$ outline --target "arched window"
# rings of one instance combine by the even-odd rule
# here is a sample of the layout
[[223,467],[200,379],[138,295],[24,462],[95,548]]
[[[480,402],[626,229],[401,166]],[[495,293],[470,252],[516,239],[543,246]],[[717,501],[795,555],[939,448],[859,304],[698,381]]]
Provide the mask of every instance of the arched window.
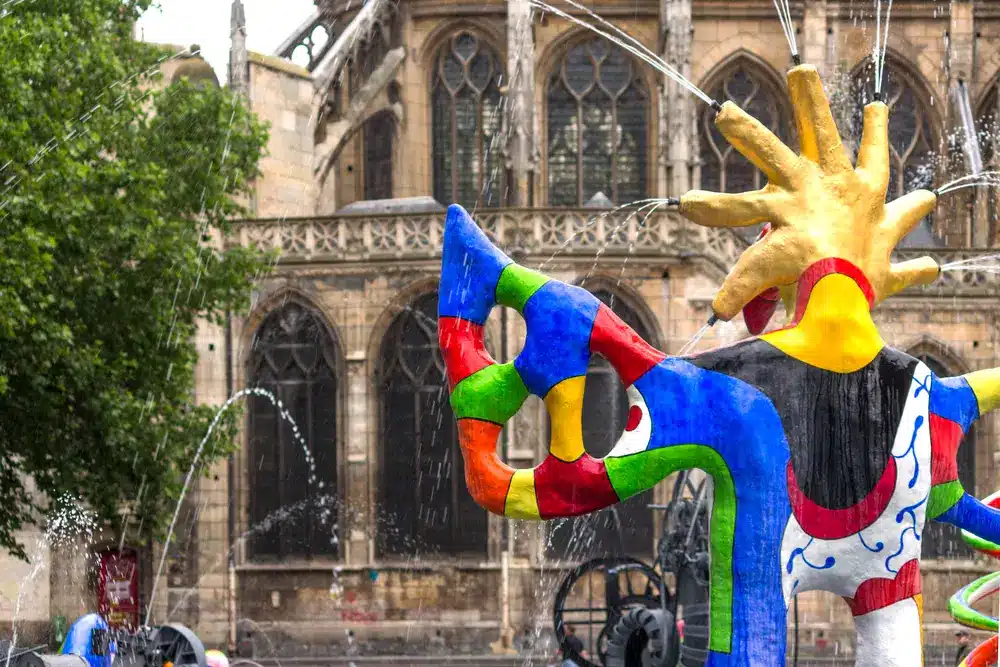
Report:
[[581,206],[601,192],[615,203],[626,203],[647,197],[647,138],[648,94],[634,61],[622,50],[599,38],[572,47],[549,76],[547,92],[548,116],[548,200],[552,206]]
[[[259,531],[249,541],[250,559],[257,561],[278,561],[290,558],[336,557],[339,553],[336,498],[338,425],[337,420],[339,350],[319,315],[297,303],[290,302],[268,316],[255,334],[248,370],[248,386],[265,390],[281,403],[287,414],[283,419],[281,411],[269,397],[252,395],[249,400],[249,518],[251,526]],[[288,513],[278,518],[278,510]]]
[[[890,178],[887,199],[892,200],[916,189],[927,188],[932,184],[935,168],[935,141],[929,113],[917,93],[918,87],[903,67],[887,58],[883,78],[882,99],[889,108]],[[870,63],[855,74],[852,84],[853,94],[856,104],[850,132],[841,127],[841,133],[857,147],[862,127],[863,108],[874,99],[874,70]]]
[[[551,521],[548,551],[550,557],[575,561],[611,554],[641,556],[652,554],[654,528],[652,511],[647,506],[653,502],[653,492],[649,490],[615,506],[587,516]],[[613,366],[600,355],[595,354],[591,358],[586,377],[583,412],[583,435],[586,452],[595,457],[603,457],[611,450],[624,430],[627,420],[629,406],[625,390]],[[646,340],[650,341],[649,331],[634,310],[608,290],[598,290],[593,293]]]
[[385,110],[375,115],[364,124],[364,198],[368,200],[387,199],[392,197],[393,144],[395,137],[395,121],[391,112]]
[[435,198],[442,204],[458,203],[470,208],[477,204],[481,206],[499,206],[503,195],[500,129],[502,116],[499,83],[503,70],[499,59],[486,43],[469,32],[463,32],[446,41],[435,62],[432,78],[433,170]]
[[[719,73],[714,82],[706,91],[713,99],[733,102],[745,110],[784,141],[789,141],[790,122],[783,99],[786,95],[761,68],[748,59],[739,58]],[[760,172],[723,137],[714,124],[715,110],[704,104],[699,119],[699,144],[701,160],[701,188],[719,192],[743,192],[762,188],[766,183],[766,177]]]
[[450,404],[445,368],[438,343],[437,320],[437,293],[432,293],[418,299],[400,313],[390,327],[383,343],[380,357],[381,441],[383,447],[380,468],[377,548],[381,556],[404,556],[445,554],[485,557],[487,544],[487,514],[473,500],[466,487],[455,419]]
[[[958,528],[946,523],[927,520],[923,534],[921,556],[926,559],[937,558],[970,559],[974,557],[974,553],[965,543]],[[971,494],[975,495],[975,452],[976,446],[975,427],[972,427],[961,443],[958,452],[958,466],[959,478],[965,490]],[[950,377],[956,374],[950,371],[941,363],[928,354],[917,354],[917,358],[924,362],[937,377]]]

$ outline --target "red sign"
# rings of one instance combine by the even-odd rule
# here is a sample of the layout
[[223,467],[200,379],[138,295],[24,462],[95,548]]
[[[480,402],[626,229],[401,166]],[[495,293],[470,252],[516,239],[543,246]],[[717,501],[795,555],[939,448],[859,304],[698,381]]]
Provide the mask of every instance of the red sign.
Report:
[[137,628],[139,620],[137,559],[134,552],[127,551],[123,552],[112,551],[100,554],[100,567],[98,587],[99,612],[112,628]]

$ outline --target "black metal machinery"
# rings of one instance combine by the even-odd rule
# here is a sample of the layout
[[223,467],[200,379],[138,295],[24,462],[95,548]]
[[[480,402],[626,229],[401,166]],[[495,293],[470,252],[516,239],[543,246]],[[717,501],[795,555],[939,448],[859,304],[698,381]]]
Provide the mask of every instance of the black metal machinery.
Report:
[[[684,471],[678,475],[668,505],[649,505],[650,509],[664,510],[661,535],[657,545],[656,560],[652,565],[628,556],[594,558],[571,570],[564,579],[555,597],[554,624],[556,636],[565,653],[582,667],[702,667],[708,657],[709,531],[712,479],[698,471]],[[567,625],[585,627],[593,640],[594,655],[579,655],[567,641]],[[620,534],[621,524],[617,512],[611,512]]]
[[133,631],[110,631],[94,628],[90,642],[91,653],[88,657],[72,654],[47,654],[34,650],[24,651],[11,659],[12,667],[93,667],[108,664],[113,653],[114,660],[110,667],[206,667],[205,648],[200,639],[186,626],[179,624],[170,624]]

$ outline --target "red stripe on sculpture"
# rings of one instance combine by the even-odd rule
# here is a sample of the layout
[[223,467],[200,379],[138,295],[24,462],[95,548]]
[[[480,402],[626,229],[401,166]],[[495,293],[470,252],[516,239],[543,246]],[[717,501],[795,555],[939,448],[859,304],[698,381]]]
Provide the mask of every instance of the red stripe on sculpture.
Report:
[[861,269],[846,260],[838,258],[828,258],[817,261],[804,271],[798,281],[798,289],[796,297],[796,311],[793,323],[797,324],[802,319],[812,291],[815,286],[822,278],[832,274],[840,274],[852,278],[863,292],[871,309],[874,303],[875,295],[870,282]]
[[896,466],[895,459],[890,457],[882,476],[865,498],[853,506],[841,509],[831,509],[820,506],[806,496],[797,483],[792,465],[788,464],[786,474],[789,498],[793,514],[805,532],[818,539],[840,539],[857,533],[873,523],[887,506],[891,499],[896,486]]
[[853,598],[845,598],[854,616],[860,616],[886,607],[921,593],[921,583],[919,567],[919,561],[915,559],[907,562],[900,568],[894,579],[880,578],[866,580],[858,588]]
[[931,451],[932,455],[931,466],[932,477],[931,484],[935,485],[958,480],[957,453],[963,434],[961,427],[958,423],[931,413],[929,418],[931,439]]
[[464,319],[453,317],[440,317],[438,321],[439,344],[443,355],[451,390],[464,379],[495,362],[484,347],[483,326]]
[[666,355],[653,347],[645,341],[610,309],[602,303],[595,318],[590,340],[590,350],[602,355],[612,364],[625,386],[631,385],[651,368],[665,359]]
[[562,461],[550,454],[535,470],[535,488],[540,516],[544,519],[556,517],[575,516],[595,511],[620,501],[611,484],[603,462],[585,453],[581,457],[571,463]]

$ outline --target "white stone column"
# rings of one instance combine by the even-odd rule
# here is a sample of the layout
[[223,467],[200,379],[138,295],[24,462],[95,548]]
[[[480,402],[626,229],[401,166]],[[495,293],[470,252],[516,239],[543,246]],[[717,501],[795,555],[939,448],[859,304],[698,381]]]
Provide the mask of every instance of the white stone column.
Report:
[[[691,169],[696,156],[695,130],[697,121],[696,100],[690,93],[672,79],[664,75],[660,89],[660,105],[659,113],[660,129],[658,159],[660,176],[660,196],[679,196],[693,187]],[[661,29],[664,35],[664,45],[663,58],[690,80],[691,74],[692,0],[661,0]]]
[[[953,0],[949,5],[949,37],[948,68],[949,78],[947,82],[950,101],[948,107],[948,121],[947,125],[952,132],[962,133],[962,119],[956,105],[958,101],[954,92],[961,81],[969,91],[975,90],[976,75],[974,54],[975,26],[973,2],[969,0]],[[982,247],[986,246],[989,225],[985,203],[987,198],[973,195],[968,200],[980,204],[969,211],[963,204],[964,197],[955,200],[954,217],[959,223],[967,222],[971,228],[953,230],[952,234],[964,237],[964,241],[975,247]]]
[[[197,609],[197,634],[207,643],[225,646],[229,639],[229,608],[228,555],[230,547],[229,518],[228,458],[218,459],[210,468],[208,476],[200,479],[197,484],[196,562],[189,565],[194,568],[195,589],[191,607]],[[225,328],[201,320],[194,340],[199,355],[195,370],[196,400],[199,405],[221,406],[228,397]]]
[[507,0],[507,71],[505,79],[508,101],[506,144],[506,162],[509,181],[507,185],[509,204],[515,206],[527,206],[533,203],[538,147],[534,139],[538,136],[534,103],[534,71],[535,57],[532,8],[528,0]]
[[[343,432],[347,439],[342,451],[346,457],[343,467],[345,488],[339,494],[344,500],[344,507],[338,519],[342,560],[349,565],[361,565],[371,562],[374,556],[369,547],[376,532],[384,527],[378,525],[378,512],[374,513],[375,521],[366,532],[364,526],[353,525],[348,508],[359,510],[369,507],[370,499],[368,479],[371,448],[369,434],[375,420],[370,418],[369,407],[370,402],[367,360],[362,352],[356,352],[348,355],[346,365],[346,377],[344,381],[345,426]],[[370,512],[364,511],[356,514],[366,517],[372,516]]]
[[811,0],[804,3],[802,33],[799,38],[800,55],[803,63],[814,65],[823,77],[828,76],[827,65],[828,54],[827,43],[828,30],[827,21],[827,0]]

